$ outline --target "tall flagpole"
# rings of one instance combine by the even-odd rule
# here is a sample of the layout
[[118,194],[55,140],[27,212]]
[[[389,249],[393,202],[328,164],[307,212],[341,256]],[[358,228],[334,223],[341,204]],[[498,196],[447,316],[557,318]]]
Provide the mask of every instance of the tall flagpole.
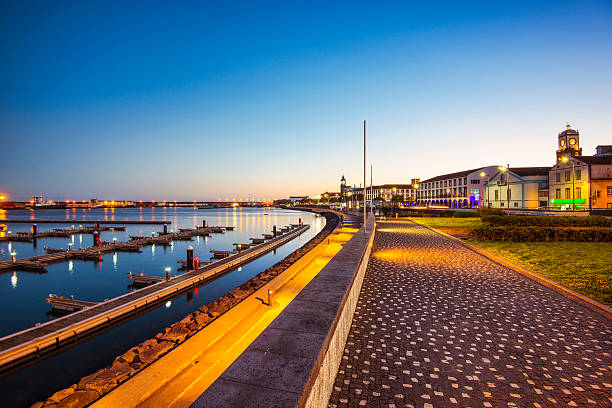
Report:
[[373,185],[372,180],[373,168],[371,163],[371,169],[370,173],[371,177],[370,184],[370,192],[371,196],[370,203],[370,210],[373,214],[374,213],[373,208]]
[[365,235],[366,219],[367,216],[366,211],[367,208],[366,203],[366,149],[366,120],[364,120],[364,141],[363,139],[364,147],[363,168],[363,200],[364,206],[363,210],[364,214],[364,233]]

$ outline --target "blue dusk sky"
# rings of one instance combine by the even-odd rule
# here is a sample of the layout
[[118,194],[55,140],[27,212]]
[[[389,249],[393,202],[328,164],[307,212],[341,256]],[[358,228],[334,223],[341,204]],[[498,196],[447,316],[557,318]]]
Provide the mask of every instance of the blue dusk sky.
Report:
[[368,164],[374,165],[374,183],[408,183],[412,177],[426,177],[493,164],[517,166],[547,166],[555,163],[556,135],[568,122],[580,131],[584,154],[591,155],[598,144],[612,144],[612,1],[355,2],[267,1],[224,2],[28,1],[1,1],[0,18],[0,132],[1,136],[0,189],[9,199],[26,200],[39,192],[52,199],[213,199],[268,198],[336,191],[343,173],[351,185],[362,181],[362,123],[368,120]]

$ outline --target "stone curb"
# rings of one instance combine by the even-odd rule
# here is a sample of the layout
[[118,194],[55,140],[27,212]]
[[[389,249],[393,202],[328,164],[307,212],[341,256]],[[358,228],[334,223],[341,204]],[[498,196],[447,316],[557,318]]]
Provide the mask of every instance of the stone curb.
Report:
[[596,301],[539,274],[517,265],[501,257],[446,233],[431,227],[420,224],[411,220],[406,220],[441,235],[460,244],[466,248],[497,264],[538,283],[583,306],[603,317],[612,321],[612,308]]

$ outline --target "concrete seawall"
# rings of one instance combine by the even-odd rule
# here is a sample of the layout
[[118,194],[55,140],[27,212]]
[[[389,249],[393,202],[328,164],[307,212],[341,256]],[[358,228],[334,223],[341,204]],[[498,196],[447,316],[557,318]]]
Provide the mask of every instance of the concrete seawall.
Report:
[[208,389],[194,402],[193,407],[252,407],[256,406],[277,407],[321,407],[327,404],[344,349],[369,257],[374,237],[374,216],[368,219],[367,226],[363,226],[343,248],[296,297],[286,308]]

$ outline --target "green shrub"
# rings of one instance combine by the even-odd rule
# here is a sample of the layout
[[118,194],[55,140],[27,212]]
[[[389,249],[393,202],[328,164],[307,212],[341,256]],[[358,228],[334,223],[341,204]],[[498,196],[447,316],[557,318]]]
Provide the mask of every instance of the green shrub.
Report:
[[612,242],[612,230],[593,227],[578,229],[530,226],[526,227],[506,226],[490,226],[488,227],[482,227],[472,230],[471,235],[472,238],[483,240],[502,241],[533,242],[562,241],[597,242]]
[[454,211],[453,218],[475,218],[480,216],[478,212],[469,210],[470,211]]
[[542,216],[520,215],[496,215],[495,214],[482,216],[482,221],[487,223],[492,226],[520,226],[524,227],[529,226],[552,227],[612,227],[612,221],[602,216],[589,216],[585,217],[575,216]]
[[503,210],[499,208],[480,208],[478,211],[481,217],[483,217],[491,215],[503,215],[505,214]]

